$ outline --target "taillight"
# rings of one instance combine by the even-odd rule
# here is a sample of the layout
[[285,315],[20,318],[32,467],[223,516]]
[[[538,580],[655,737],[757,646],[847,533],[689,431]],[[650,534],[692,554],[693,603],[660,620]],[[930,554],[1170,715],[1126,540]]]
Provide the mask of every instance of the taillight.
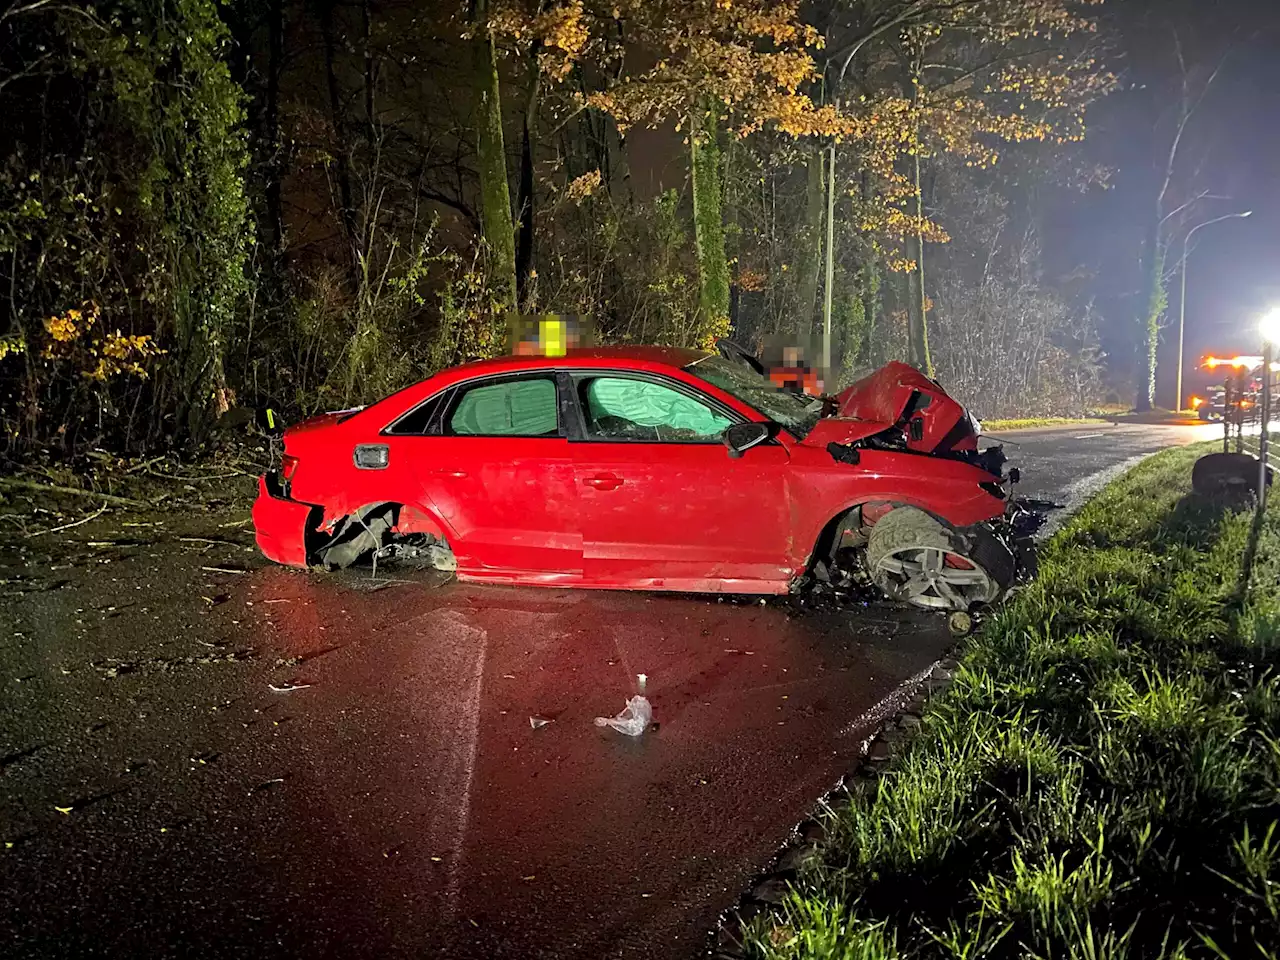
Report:
[[298,463],[298,458],[287,454],[282,455],[280,472],[283,479],[287,481],[291,480],[296,470]]

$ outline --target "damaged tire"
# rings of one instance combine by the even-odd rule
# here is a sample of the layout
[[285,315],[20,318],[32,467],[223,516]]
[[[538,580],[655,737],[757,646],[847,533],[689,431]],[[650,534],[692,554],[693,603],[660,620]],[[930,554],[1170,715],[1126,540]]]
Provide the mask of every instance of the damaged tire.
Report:
[[426,565],[442,572],[456,572],[456,559],[447,541],[424,533],[394,534],[400,508],[397,504],[385,503],[368,505],[343,518],[328,541],[313,552],[313,561],[328,571],[345,569],[367,558],[377,561],[392,560]]
[[395,507],[390,504],[379,504],[359,509],[353,514],[344,517],[329,541],[315,551],[315,558],[320,565],[330,571],[348,568],[362,558],[380,549],[395,522]]
[[866,551],[867,568],[875,585],[892,599],[930,610],[968,612],[998,599],[1013,581],[1017,564],[1009,549],[996,536],[979,526],[958,530],[913,507],[899,507],[890,511],[872,527]]

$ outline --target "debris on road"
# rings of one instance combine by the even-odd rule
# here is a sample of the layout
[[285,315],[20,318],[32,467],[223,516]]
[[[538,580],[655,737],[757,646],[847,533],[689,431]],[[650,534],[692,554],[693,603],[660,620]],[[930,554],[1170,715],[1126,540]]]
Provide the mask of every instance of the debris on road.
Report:
[[312,685],[307,683],[290,684],[278,685],[269,683],[268,686],[272,692],[281,693],[287,693],[308,688]]
[[535,730],[554,722],[554,718],[549,718],[539,715],[529,716],[530,727]]
[[647,678],[645,674],[638,674],[639,693],[627,700],[624,709],[614,717],[596,717],[594,722],[597,727],[609,727],[623,734],[634,737],[643,734],[652,721],[652,707],[643,695]]

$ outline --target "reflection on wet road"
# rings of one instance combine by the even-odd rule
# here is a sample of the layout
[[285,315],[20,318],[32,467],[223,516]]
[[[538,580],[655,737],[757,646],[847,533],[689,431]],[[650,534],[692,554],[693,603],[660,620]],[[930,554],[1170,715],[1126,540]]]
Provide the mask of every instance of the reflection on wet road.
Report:
[[[301,954],[514,957],[664,956],[695,950],[708,928],[816,799],[846,771],[866,731],[852,722],[909,676],[929,665],[950,641],[935,621],[884,608],[798,617],[789,606],[658,595],[442,586],[433,579],[371,587],[367,572],[335,578],[265,567],[198,588],[227,598],[200,614],[198,633],[178,624],[186,615],[160,595],[155,606],[85,626],[73,643],[21,647],[40,661],[24,695],[6,705],[7,728],[57,740],[6,775],[4,822],[18,842],[0,866],[5,889],[21,891],[19,912],[0,922],[32,954],[119,955],[189,950],[262,956]],[[119,557],[85,590],[117,595],[147,583],[158,559],[171,577],[220,578],[196,569],[197,559],[164,550]],[[617,713],[643,671],[658,727],[637,740],[594,726],[593,717]],[[19,634],[30,637],[34,622],[67,617],[54,590],[5,607]],[[181,659],[210,638],[240,659],[190,665]],[[41,716],[62,696],[79,702],[69,723]],[[55,807],[109,793],[66,815]],[[531,715],[553,721],[534,730]]]
[[[938,621],[885,606],[800,616],[788,605],[677,596],[445,586],[433,575],[374,583],[366,571],[330,577],[266,566],[225,538],[246,538],[234,519],[188,519],[224,532],[181,542],[171,518],[124,537],[85,527],[58,549],[38,541],[0,554],[0,888],[10,909],[0,913],[0,940],[10,956],[666,957],[694,955],[706,931],[819,798],[848,768],[870,726],[867,710],[937,658],[950,642]],[[1106,469],[1156,447],[1198,438],[1195,429],[1109,428],[1013,435],[1030,494],[1081,499]],[[643,672],[658,728],[634,741],[592,723],[621,709]]]

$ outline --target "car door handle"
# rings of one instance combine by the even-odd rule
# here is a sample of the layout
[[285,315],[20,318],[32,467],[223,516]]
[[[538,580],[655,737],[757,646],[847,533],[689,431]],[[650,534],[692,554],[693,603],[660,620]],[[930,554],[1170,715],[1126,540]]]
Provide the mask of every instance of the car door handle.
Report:
[[434,471],[436,475],[452,478],[465,478],[469,475],[466,471],[458,470],[447,470],[443,469]]
[[614,475],[602,475],[584,478],[583,483],[596,489],[601,490],[610,490],[615,489],[624,483],[622,479]]

